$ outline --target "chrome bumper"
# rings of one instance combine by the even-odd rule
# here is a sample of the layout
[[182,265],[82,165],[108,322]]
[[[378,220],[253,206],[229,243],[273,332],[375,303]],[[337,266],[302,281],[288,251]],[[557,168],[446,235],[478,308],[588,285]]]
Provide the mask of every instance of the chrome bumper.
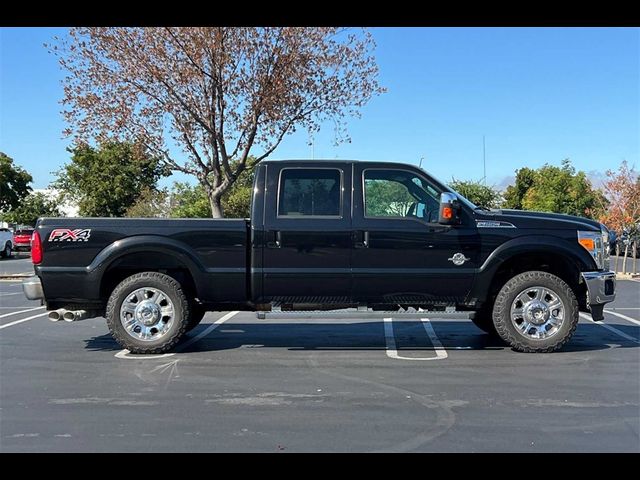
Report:
[[27,299],[32,300],[39,300],[44,299],[44,295],[41,281],[38,276],[30,276],[22,281],[22,285],[23,291]]
[[603,309],[605,304],[611,302],[615,299],[615,273],[610,271],[597,271],[595,272],[582,272],[581,276],[587,287],[587,302],[592,315],[593,320],[603,320]]

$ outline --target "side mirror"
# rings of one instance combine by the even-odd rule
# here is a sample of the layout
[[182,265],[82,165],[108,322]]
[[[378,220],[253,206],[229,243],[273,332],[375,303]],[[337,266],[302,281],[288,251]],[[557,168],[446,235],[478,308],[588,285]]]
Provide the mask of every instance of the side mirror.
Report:
[[459,223],[459,216],[458,214],[460,206],[456,195],[450,192],[443,192],[440,197],[439,218],[439,224],[452,225]]

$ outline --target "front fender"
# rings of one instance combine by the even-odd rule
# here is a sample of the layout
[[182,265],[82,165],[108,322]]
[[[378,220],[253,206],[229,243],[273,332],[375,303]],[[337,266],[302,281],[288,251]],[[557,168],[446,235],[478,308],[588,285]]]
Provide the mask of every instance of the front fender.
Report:
[[494,276],[503,263],[518,256],[527,254],[538,255],[552,255],[564,257],[579,271],[594,271],[599,269],[589,253],[576,242],[575,245],[560,237],[544,235],[527,235],[511,239],[501,244],[490,254],[479,268],[476,275],[472,289],[468,298],[469,303],[484,302],[489,294]]

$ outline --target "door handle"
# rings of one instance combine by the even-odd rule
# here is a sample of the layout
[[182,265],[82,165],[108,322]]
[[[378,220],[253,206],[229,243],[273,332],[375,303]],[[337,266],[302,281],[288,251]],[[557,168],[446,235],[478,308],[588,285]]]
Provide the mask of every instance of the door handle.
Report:
[[355,248],[369,248],[369,232],[367,231],[359,231],[358,230],[357,235],[359,235],[362,240],[356,240],[354,244]]
[[281,248],[281,232],[279,231],[273,231],[273,240],[267,242],[267,247],[270,248]]

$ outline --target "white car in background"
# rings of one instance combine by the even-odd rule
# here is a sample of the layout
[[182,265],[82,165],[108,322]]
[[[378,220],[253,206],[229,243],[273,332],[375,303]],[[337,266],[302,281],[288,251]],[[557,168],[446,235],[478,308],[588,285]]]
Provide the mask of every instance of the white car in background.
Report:
[[14,240],[13,233],[9,229],[5,228],[0,228],[0,257],[7,258],[11,257],[12,250],[14,245]]

